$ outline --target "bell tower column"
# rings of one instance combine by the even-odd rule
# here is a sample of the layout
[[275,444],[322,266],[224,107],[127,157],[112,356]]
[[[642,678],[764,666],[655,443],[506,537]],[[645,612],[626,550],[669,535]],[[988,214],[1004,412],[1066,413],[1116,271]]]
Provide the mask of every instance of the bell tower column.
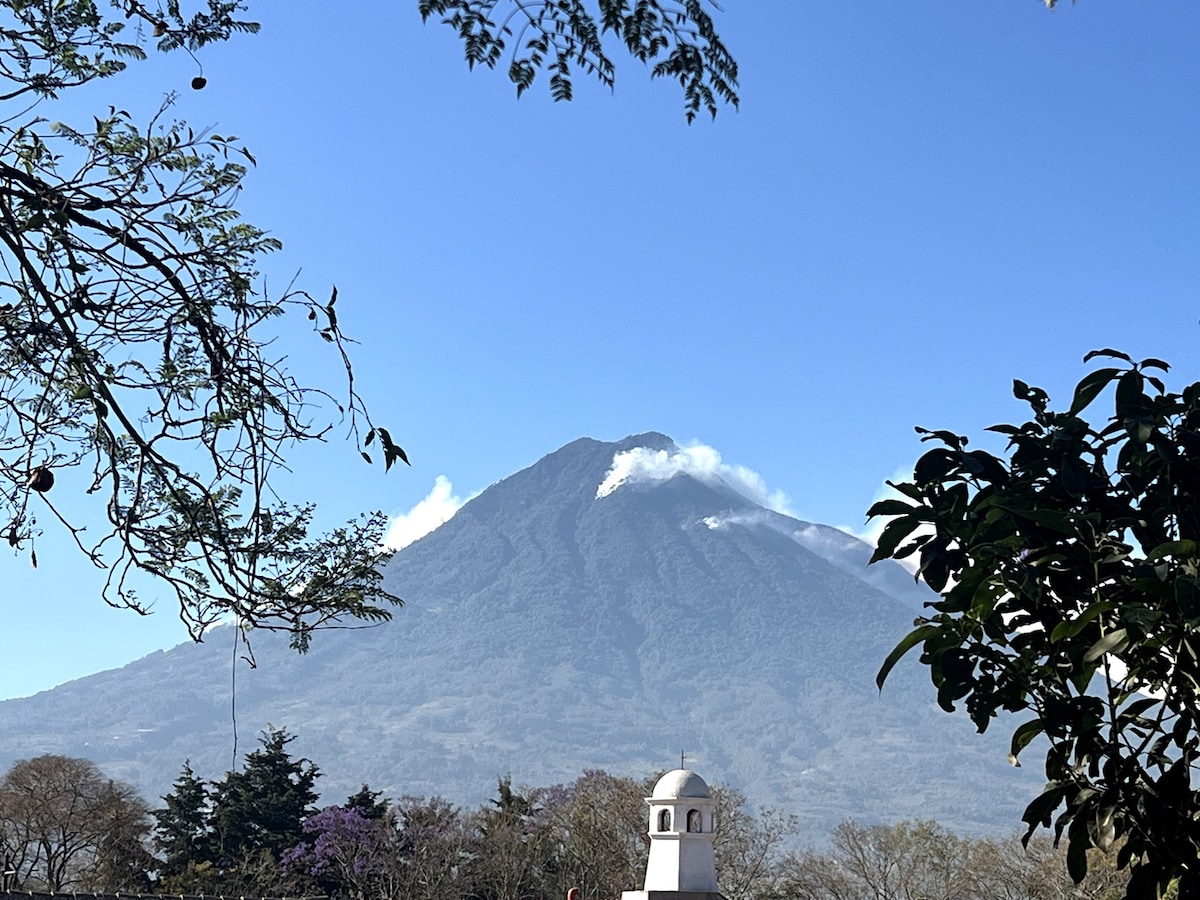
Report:
[[702,777],[689,770],[678,769],[667,773],[656,784],[648,803],[650,848],[644,890],[623,892],[621,900],[714,900],[718,898],[713,842],[715,835],[714,809],[715,801]]

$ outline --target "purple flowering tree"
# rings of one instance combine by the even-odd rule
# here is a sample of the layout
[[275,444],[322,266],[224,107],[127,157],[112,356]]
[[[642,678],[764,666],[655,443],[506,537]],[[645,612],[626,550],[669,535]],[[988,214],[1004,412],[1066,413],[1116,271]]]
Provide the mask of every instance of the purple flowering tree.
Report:
[[357,807],[330,806],[321,810],[306,820],[303,825],[304,840],[283,854],[281,864],[288,875],[300,881],[313,883],[328,895],[336,897],[363,897],[377,894],[374,888],[396,865],[399,849],[399,842],[392,815],[371,818]]

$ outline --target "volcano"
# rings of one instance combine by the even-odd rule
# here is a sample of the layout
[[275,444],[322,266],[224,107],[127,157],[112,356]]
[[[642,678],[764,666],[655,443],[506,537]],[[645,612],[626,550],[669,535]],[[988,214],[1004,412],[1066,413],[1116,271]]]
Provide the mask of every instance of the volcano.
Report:
[[[407,601],[391,622],[377,627],[320,633],[308,655],[296,655],[269,634],[251,636],[258,667],[236,666],[236,723],[243,751],[263,727],[282,727],[297,736],[292,750],[319,763],[323,796],[336,803],[365,783],[388,794],[440,794],[455,802],[477,804],[494,794],[498,775],[529,786],[569,781],[589,767],[642,777],[680,762],[743,791],[754,806],[773,806],[800,818],[802,840],[818,843],[845,817],[867,822],[923,817],[969,833],[1010,831],[1041,784],[1034,771],[1009,767],[1003,726],[981,737],[965,719],[940,712],[924,670],[909,660],[897,667],[881,695],[873,681],[880,662],[912,625],[915,609],[931,595],[899,567],[865,567],[871,548],[840,531],[774,512],[737,481],[674,464],[682,453],[670,438],[653,432],[614,442],[579,439],[480,493],[441,527],[395,554],[385,573],[388,587]],[[153,800],[168,790],[186,758],[200,777],[218,778],[232,763],[231,665],[234,631],[215,628],[203,644],[185,644],[27,698],[0,703],[0,766],[46,751],[88,757]]]

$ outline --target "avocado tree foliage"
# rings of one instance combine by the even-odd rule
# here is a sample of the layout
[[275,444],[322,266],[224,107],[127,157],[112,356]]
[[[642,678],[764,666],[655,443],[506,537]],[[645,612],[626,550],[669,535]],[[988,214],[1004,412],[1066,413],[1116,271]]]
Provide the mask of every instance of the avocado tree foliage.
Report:
[[[1024,813],[1029,836],[1041,826],[1068,837],[1068,867],[1077,882],[1087,873],[1087,848],[1117,848],[1119,868],[1131,867],[1127,897],[1158,897],[1173,884],[1183,898],[1200,892],[1200,799],[1194,783],[1200,746],[1200,382],[1172,392],[1162,380],[1167,364],[1103,349],[1087,356],[1114,362],[1081,379],[1067,408],[1055,412],[1045,391],[1016,380],[1013,393],[1032,407],[1030,421],[988,429],[1009,439],[1005,455],[968,448],[968,438],[946,431],[917,430],[935,446],[918,459],[911,482],[892,484],[902,498],[879,501],[867,514],[889,517],[873,559],[917,557],[921,577],[942,596],[885,660],[878,677],[880,687],[899,658],[918,645],[944,710],[961,703],[981,733],[1001,710],[1024,716],[1012,735],[1011,761],[1039,735],[1044,741],[1047,785]],[[1084,418],[1111,387],[1111,414]]]
[[[325,439],[340,422],[367,461],[378,452],[386,468],[407,457],[388,431],[374,423],[357,392],[333,292],[327,301],[295,289],[269,295],[257,271],[263,255],[279,248],[279,240],[240,218],[235,203],[252,155],[231,137],[197,132],[170,116],[171,97],[147,123],[111,107],[84,121],[58,121],[64,92],[117,76],[151,50],[196,53],[209,44],[258,31],[239,0],[1,0],[0,5],[0,414],[0,539],[37,566],[37,540],[48,523],[64,529],[88,561],[107,572],[103,600],[144,614],[151,605],[138,596],[139,572],[170,594],[193,638],[223,616],[234,615],[245,627],[287,631],[298,649],[306,648],[314,629],[346,621],[383,621],[397,601],[381,584],[383,514],[367,514],[327,533],[313,533],[314,506],[276,495],[271,478],[286,466],[286,452],[304,442]],[[514,65],[523,89],[542,65],[550,69],[554,97],[569,100],[571,63],[611,84],[613,68],[597,34],[616,29],[634,55],[644,60],[667,54],[656,73],[682,78],[691,114],[718,96],[736,103],[729,87],[736,72],[699,4],[600,2],[598,20],[577,2],[516,3],[501,24],[492,24],[495,2],[420,2],[421,15],[444,14],[466,40],[468,61],[493,65],[510,37],[521,44]],[[273,344],[280,316],[303,315],[345,371],[345,383],[336,391],[301,383]]]

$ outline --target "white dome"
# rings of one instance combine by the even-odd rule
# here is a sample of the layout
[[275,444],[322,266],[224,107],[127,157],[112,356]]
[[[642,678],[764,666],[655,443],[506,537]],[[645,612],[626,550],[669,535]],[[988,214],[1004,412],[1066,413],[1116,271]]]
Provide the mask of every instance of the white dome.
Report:
[[668,772],[660,778],[653,789],[652,800],[668,800],[682,798],[710,798],[711,794],[705,781],[693,771],[684,769],[677,769]]

